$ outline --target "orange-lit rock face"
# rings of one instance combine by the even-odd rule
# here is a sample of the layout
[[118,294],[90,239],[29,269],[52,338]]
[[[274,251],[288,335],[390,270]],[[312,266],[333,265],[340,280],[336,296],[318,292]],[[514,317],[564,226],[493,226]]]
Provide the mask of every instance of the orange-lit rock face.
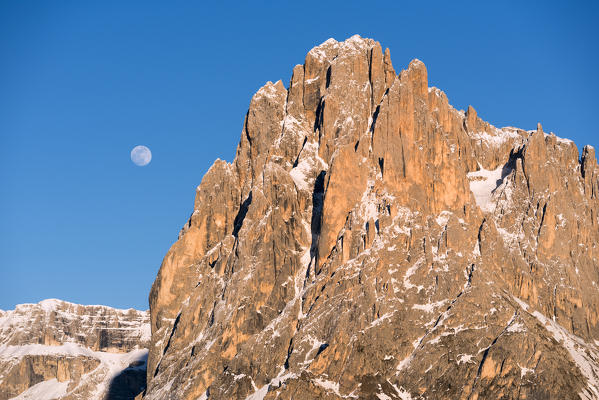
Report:
[[267,84],[252,97],[234,162],[217,161],[202,180],[190,220],[165,258],[150,295],[152,331],[146,399],[158,399],[307,398],[560,398],[599,397],[599,352],[594,341],[599,339],[599,271],[596,257],[598,176],[594,149],[586,147],[580,160],[576,144],[538,130],[498,129],[480,118],[472,106],[465,112],[453,109],[443,91],[429,87],[426,67],[417,59],[397,75],[388,52],[375,41],[355,36],[343,42],[329,40],[309,52],[303,65],[295,66],[288,90],[280,82]]

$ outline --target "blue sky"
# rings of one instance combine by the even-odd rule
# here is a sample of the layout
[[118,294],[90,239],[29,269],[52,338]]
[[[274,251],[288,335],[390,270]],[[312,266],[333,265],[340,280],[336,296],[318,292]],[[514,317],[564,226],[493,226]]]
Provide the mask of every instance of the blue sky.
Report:
[[[443,89],[457,109],[473,104],[482,118],[496,125],[534,129],[539,120],[546,130],[575,140],[578,145],[599,144],[596,119],[599,107],[599,54],[597,47],[599,9],[595,2],[427,2],[425,6],[410,2],[249,2],[206,5],[202,2],[32,1],[2,1],[0,11],[0,309],[12,309],[15,304],[53,297],[81,303],[147,309],[147,296],[162,259],[192,211],[195,188],[216,157],[232,161],[248,104],[253,93],[268,80],[288,83],[293,66],[302,63],[307,50],[331,37],[342,40],[355,34],[376,39],[390,49],[396,71],[406,67],[410,60],[418,57],[428,66],[429,84]],[[153,161],[146,167],[136,167],[128,157],[132,148],[140,143],[152,149]]]

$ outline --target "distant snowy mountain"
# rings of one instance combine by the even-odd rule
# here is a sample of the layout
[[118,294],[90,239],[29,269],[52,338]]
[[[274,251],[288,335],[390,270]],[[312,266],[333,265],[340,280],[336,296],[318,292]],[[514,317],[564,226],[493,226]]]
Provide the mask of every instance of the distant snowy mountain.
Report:
[[133,398],[145,389],[146,362],[150,337],[149,312],[131,309],[122,310],[104,306],[94,305],[85,306],[54,299],[48,299],[36,304],[23,304],[10,311],[0,311],[0,400],[13,399],[78,399]]

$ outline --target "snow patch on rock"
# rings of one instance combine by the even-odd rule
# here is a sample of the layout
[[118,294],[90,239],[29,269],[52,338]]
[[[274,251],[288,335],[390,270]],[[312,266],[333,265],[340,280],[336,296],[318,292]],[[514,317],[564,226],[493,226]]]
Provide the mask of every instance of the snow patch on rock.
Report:
[[50,400],[62,397],[67,394],[67,389],[70,381],[58,382],[56,378],[44,381],[43,381],[29,388],[28,389],[12,399],[13,400]]
[[492,199],[493,192],[502,182],[503,165],[493,170],[487,170],[481,167],[479,171],[468,173],[468,178],[470,182],[470,189],[474,196],[478,207],[484,212],[491,212],[495,209]]
[[521,136],[517,132],[511,129],[507,128],[500,129],[495,129],[494,136],[486,132],[480,132],[472,134],[471,137],[472,139],[477,140],[489,147],[497,148],[501,146],[511,140],[521,139]]

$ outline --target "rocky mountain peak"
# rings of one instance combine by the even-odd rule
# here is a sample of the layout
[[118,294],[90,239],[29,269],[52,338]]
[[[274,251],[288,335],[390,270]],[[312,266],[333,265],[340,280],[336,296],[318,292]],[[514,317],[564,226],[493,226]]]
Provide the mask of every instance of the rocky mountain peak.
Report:
[[251,99],[234,162],[216,161],[199,185],[192,215],[165,257],[150,295],[152,337],[148,363],[148,389],[144,398],[210,399],[339,398],[599,398],[598,367],[599,313],[597,251],[597,166],[593,148],[586,147],[580,159],[576,144],[555,135],[509,127],[497,128],[481,119],[471,105],[466,112],[454,109],[443,91],[429,87],[426,66],[417,59],[396,75],[389,53],[378,42],[356,36],[341,42],[330,39],[309,51],[303,65],[295,65],[288,89],[280,82],[266,84]]

